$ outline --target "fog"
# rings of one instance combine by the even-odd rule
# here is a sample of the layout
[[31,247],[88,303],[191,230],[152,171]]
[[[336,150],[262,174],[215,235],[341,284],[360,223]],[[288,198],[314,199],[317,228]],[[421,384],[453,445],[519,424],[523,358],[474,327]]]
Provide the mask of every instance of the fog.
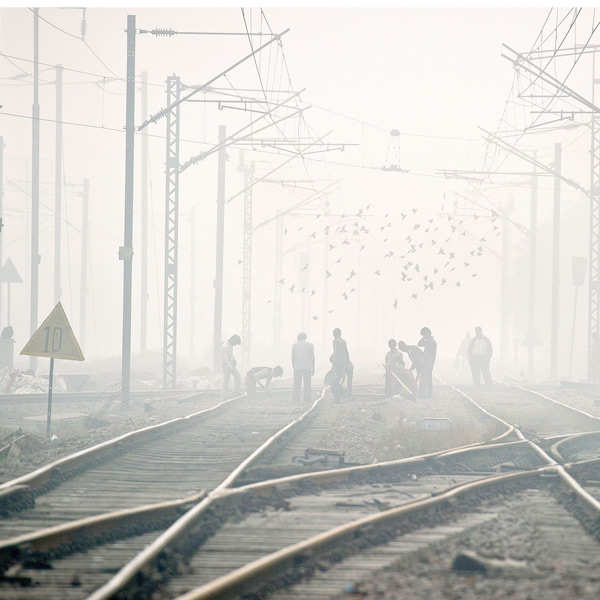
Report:
[[[276,275],[276,221],[255,229],[252,258],[250,366],[280,364],[289,372],[290,346],[301,330],[314,342],[320,367],[328,363],[332,327],[342,328],[357,374],[380,372],[389,337],[416,343],[422,326],[430,327],[438,343],[441,368],[449,368],[465,333],[480,325],[494,344],[496,372],[525,373],[542,380],[549,377],[551,317],[553,176],[537,177],[538,214],[534,320],[536,342],[534,372],[528,371],[526,346],[530,273],[528,236],[532,165],[487,140],[484,131],[499,132],[502,139],[551,166],[556,143],[562,143],[562,174],[586,190],[590,181],[589,114],[577,113],[562,119],[554,111],[577,105],[559,97],[549,109],[541,96],[556,94],[553,88],[515,73],[503,43],[520,52],[555,47],[554,22],[545,24],[543,43],[536,39],[549,9],[354,9],[256,8],[239,8],[87,9],[85,43],[80,39],[81,11],[40,8],[40,25],[40,249],[39,324],[54,306],[55,92],[53,64],[64,65],[64,120],[61,302],[93,368],[118,369],[121,350],[123,267],[117,252],[124,242],[126,14],[136,14],[138,28],[198,32],[290,32],[210,85],[222,91],[201,92],[180,107],[180,163],[216,145],[220,124],[230,136],[256,118],[254,144],[241,140],[227,148],[222,339],[242,331],[243,162],[255,166],[252,192],[254,227],[316,194],[316,198],[285,215],[283,222],[281,276]],[[11,321],[6,314],[6,284],[1,291],[0,324],[14,326],[15,365],[26,369],[29,360],[17,354],[30,337],[29,314],[31,246],[31,133],[33,14],[26,7],[0,10],[2,106],[0,120],[4,141],[3,260],[11,258],[24,282],[11,285]],[[132,343],[134,375],[159,378],[163,337],[165,170],[165,119],[158,119],[135,136]],[[218,156],[216,152],[180,173],[177,355],[181,374],[212,364]],[[136,125],[143,123],[139,76],[147,72],[149,115],[166,106],[165,79],[175,73],[185,85],[202,85],[251,52],[248,35],[155,35],[139,33],[136,50]],[[558,377],[585,378],[587,366],[587,276],[578,298],[572,369],[570,359],[574,297],[571,267],[573,256],[589,257],[589,199],[582,190],[561,181]],[[550,74],[591,100],[592,53],[548,62]],[[142,137],[148,134],[148,297],[141,298],[141,247]],[[86,331],[81,331],[82,181],[90,180]],[[582,13],[575,31],[557,27],[567,46],[593,44],[591,11]],[[506,364],[500,367],[503,214],[506,220]],[[147,306],[147,351],[140,353],[141,304]],[[281,292],[281,325],[274,321],[276,287]],[[263,102],[236,103],[226,94],[240,94]],[[293,94],[305,89],[285,107],[272,108]],[[271,37],[250,36],[254,48]],[[301,107],[303,112],[272,125]],[[469,172],[457,178],[449,170]]]

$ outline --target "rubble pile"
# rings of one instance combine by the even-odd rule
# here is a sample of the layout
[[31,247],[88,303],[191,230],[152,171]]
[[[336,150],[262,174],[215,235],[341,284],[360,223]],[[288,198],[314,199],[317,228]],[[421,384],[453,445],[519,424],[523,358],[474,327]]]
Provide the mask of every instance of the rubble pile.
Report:
[[[48,389],[48,381],[47,377],[36,376],[31,370],[26,371],[5,367],[0,370],[0,393],[8,394],[10,393],[19,394],[46,393]],[[68,391],[64,380],[60,377],[55,377],[54,382],[54,390],[58,392]]]

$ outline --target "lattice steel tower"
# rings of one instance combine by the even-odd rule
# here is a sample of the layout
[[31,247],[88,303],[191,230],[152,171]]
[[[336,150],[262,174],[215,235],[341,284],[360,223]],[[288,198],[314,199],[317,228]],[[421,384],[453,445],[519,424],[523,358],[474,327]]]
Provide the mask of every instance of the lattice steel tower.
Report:
[[[163,387],[168,388],[176,387],[177,313],[178,236],[179,208],[179,175],[180,119],[180,104],[167,112],[166,119],[165,223],[164,285],[163,354]],[[172,75],[167,78],[167,107],[180,100],[181,84],[179,77]]]

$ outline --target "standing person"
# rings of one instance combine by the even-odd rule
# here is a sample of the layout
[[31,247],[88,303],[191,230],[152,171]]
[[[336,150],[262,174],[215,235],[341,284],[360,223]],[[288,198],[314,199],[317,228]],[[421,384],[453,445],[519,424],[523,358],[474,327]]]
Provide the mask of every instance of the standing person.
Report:
[[386,371],[385,388],[385,393],[386,397],[392,396],[396,393],[399,386],[398,380],[395,378],[400,378],[400,371],[404,369],[402,354],[398,350],[396,340],[390,339],[388,342],[388,346],[389,350],[385,357],[385,367]]
[[411,361],[411,365],[408,370],[416,372],[417,384],[418,386],[417,397],[424,397],[423,384],[423,376],[425,369],[425,358],[424,353],[418,346],[408,345],[403,341],[398,341],[398,348],[402,351],[407,353]]
[[470,344],[468,353],[473,379],[474,385],[480,385],[480,379],[482,375],[486,385],[491,385],[492,381],[490,371],[490,362],[493,352],[491,341],[483,334],[481,327],[475,327],[475,335]]
[[314,374],[315,370],[315,361],[314,348],[312,343],[307,342],[307,334],[302,332],[298,334],[297,341],[292,347],[292,352],[291,357],[294,376],[294,401],[298,402],[300,399],[301,388],[303,387],[303,398],[305,402],[310,401],[312,393],[311,382],[311,378]]
[[349,399],[352,395],[353,373],[353,365],[350,359],[346,342],[341,336],[341,331],[338,327],[333,330],[333,353],[330,359],[333,371],[338,378],[338,380],[341,384],[345,376],[346,379],[347,393]]
[[234,392],[237,393],[240,391],[241,377],[239,372],[237,369],[237,365],[233,351],[234,347],[241,344],[241,337],[237,334],[233,334],[224,344],[222,350],[223,391],[224,396],[229,392],[229,380],[233,375],[234,383]]
[[257,387],[262,391],[266,391],[269,389],[271,382],[274,377],[281,377],[283,374],[283,370],[281,366],[277,366],[273,368],[269,367],[255,367],[249,370],[246,376],[245,381],[246,393],[249,398],[254,398],[256,395]]
[[421,376],[422,388],[420,384],[421,397],[431,399],[433,390],[432,375],[437,353],[437,344],[432,335],[431,331],[428,327],[424,327],[419,331],[422,337],[418,343],[419,347],[423,348],[424,362],[422,377]]
[[470,343],[471,345],[471,334],[467,331],[459,346],[455,359],[455,369],[461,372],[469,361],[469,356],[468,358]]

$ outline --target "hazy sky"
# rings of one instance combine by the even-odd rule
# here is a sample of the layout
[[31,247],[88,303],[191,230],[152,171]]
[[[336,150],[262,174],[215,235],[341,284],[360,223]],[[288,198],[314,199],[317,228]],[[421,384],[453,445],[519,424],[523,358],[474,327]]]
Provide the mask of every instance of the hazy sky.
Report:
[[[417,208],[424,229],[429,218],[439,222],[468,184],[439,177],[438,169],[480,169],[485,152],[478,126],[495,130],[513,79],[512,66],[501,57],[502,42],[522,51],[531,47],[547,9],[268,9],[264,13],[275,32],[290,28],[282,42],[293,89],[307,88],[302,97],[311,134],[318,137],[332,130],[328,140],[358,145],[310,157],[322,162],[296,160],[275,176],[288,179],[342,180],[329,199],[331,213],[350,214],[371,203],[370,217],[360,222],[368,228],[345,249],[341,232],[330,255],[331,273],[327,317],[323,311],[323,220],[299,216],[286,220],[286,247],[310,247],[307,288],[316,292],[304,299],[307,322],[302,322],[302,295],[288,291],[292,282],[302,282],[298,252],[287,253],[284,260],[283,329],[284,351],[280,361],[287,361],[287,345],[304,326],[320,345],[323,320],[344,330],[355,354],[362,353],[374,365],[389,336],[415,341],[421,326],[428,323],[438,338],[442,355],[452,356],[465,330],[481,323],[497,341],[500,239],[492,223],[468,221],[469,237],[450,242],[456,252],[467,252],[484,235],[488,248],[460,278],[462,287],[446,285],[412,299],[415,288],[400,280],[400,262],[383,258],[390,247],[400,252],[407,244],[401,213]],[[124,84],[110,81],[111,70],[124,77],[126,13],[135,12],[139,28],[163,27],[191,31],[244,31],[240,9],[197,9],[87,9],[87,41],[104,65],[79,41],[40,22],[40,61],[85,70],[93,75],[65,73],[64,120],[108,128],[65,126],[64,173],[69,183],[91,179],[91,251],[87,356],[115,356],[120,350],[122,265],[117,258],[123,228]],[[208,363],[212,326],[216,176],[217,162],[216,155],[182,173],[180,199],[180,355],[190,355],[190,308],[195,308],[196,329],[192,359],[196,365]],[[13,287],[13,319],[18,347],[28,336],[30,168],[31,120],[0,115],[6,143],[4,255],[12,257],[26,283]],[[148,71],[150,113],[165,105],[164,79],[175,72],[187,84],[202,84],[248,52],[247,38],[182,36],[161,38],[138,36],[136,72]],[[151,195],[148,319],[150,347],[161,349],[164,186],[164,120],[149,127]],[[253,275],[253,322],[255,361],[273,361],[274,227],[261,228],[255,237]],[[52,306],[54,123],[41,124],[42,187],[40,321]],[[192,102],[182,109],[182,137],[182,161],[216,140],[218,124],[226,124],[230,132],[248,121],[250,114]],[[241,320],[241,196],[227,206],[224,336],[239,331]],[[72,188],[65,189],[63,302],[77,332],[79,322],[80,202]],[[563,256],[565,315],[561,334],[566,345],[570,331],[570,259],[586,251],[585,201],[575,192],[564,190]],[[290,87],[280,50],[275,47],[232,73],[218,85],[258,88],[257,68],[266,87]],[[20,58],[32,56],[32,13],[25,8],[1,10],[0,51]],[[260,183],[254,192],[254,219],[257,223],[309,194]],[[551,180],[540,179],[540,294],[546,294],[550,262],[545,232],[550,216]],[[3,79],[3,113],[30,115],[32,92],[28,80]],[[565,167],[586,184],[587,142],[570,133],[564,155]],[[503,203],[513,194],[515,220],[527,222],[527,187],[488,189],[492,202]],[[78,36],[81,14],[75,10],[41,9],[41,15],[68,32]],[[41,117],[54,118],[53,69],[42,66]],[[227,197],[243,188],[243,174],[238,170],[239,148],[229,150]],[[391,157],[390,129],[399,129],[399,165],[410,173],[385,172],[380,169]],[[276,166],[285,158],[268,152],[251,152],[258,177]],[[139,251],[134,262],[134,349],[139,348]],[[136,136],[136,195],[135,250],[139,245],[140,136]],[[522,272],[523,235],[512,232],[513,273]],[[544,162],[551,162],[554,138],[547,136],[532,141]],[[425,246],[417,255],[427,273],[438,267],[435,248]],[[245,13],[252,31],[266,28],[257,8]],[[285,135],[309,135],[293,121],[285,125]],[[8,60],[2,59],[2,78],[20,73]],[[540,307],[538,328],[545,335],[546,301]],[[516,280],[512,289],[521,302],[525,280]],[[503,166],[523,170],[525,165],[510,161]],[[195,280],[193,305],[190,301],[191,272]],[[16,62],[29,73],[32,65]],[[355,122],[333,113],[355,116]],[[261,137],[277,135],[269,129]],[[341,217],[330,226],[341,227]],[[141,122],[138,101],[136,122]],[[378,229],[391,221],[387,231]]]

